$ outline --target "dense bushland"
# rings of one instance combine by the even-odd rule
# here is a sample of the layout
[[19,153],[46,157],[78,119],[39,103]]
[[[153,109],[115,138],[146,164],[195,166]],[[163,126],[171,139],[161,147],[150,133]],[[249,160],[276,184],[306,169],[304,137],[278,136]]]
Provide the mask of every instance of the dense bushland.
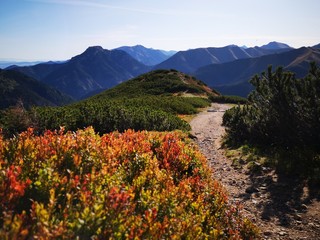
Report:
[[[3,110],[0,116],[0,126],[6,136],[11,136],[25,130],[30,126],[40,133],[48,129],[53,130],[64,126],[66,130],[76,131],[78,129],[82,129],[88,126],[93,126],[95,130],[101,134],[117,130],[122,132],[126,129],[168,131],[176,129],[185,130],[190,130],[190,126],[176,115],[181,114],[193,114],[198,112],[197,108],[205,107],[210,105],[210,100],[207,98],[215,93],[203,83],[185,74],[172,70],[157,70],[128,81],[95,96],[77,103],[62,107],[35,107],[28,111],[25,110],[21,104],[6,110]],[[192,97],[181,97],[185,93],[192,94]]]
[[209,99],[213,102],[219,103],[223,103],[240,104],[245,104],[247,103],[247,99],[239,96],[225,95],[219,95],[215,96],[210,96]]
[[101,136],[95,133],[91,127],[77,132],[47,131],[42,135],[35,137],[32,128],[11,139],[5,139],[0,134],[0,239],[159,239],[248,239],[257,237],[257,228],[240,213],[238,206],[233,206],[228,203],[227,197],[221,185],[213,179],[205,159],[183,133],[175,132],[166,133],[125,131],[124,133],[115,132]]
[[[84,103],[74,105],[62,108],[34,108],[30,116],[38,121],[36,125],[38,130],[42,131],[46,129],[57,129],[61,126],[63,126],[68,130],[77,130],[89,126],[93,126],[95,130],[101,133],[105,133],[117,130],[122,132],[127,129],[142,130],[153,130],[162,131],[178,129],[185,130],[189,130],[190,126],[184,121],[177,117],[174,112],[170,112],[162,109],[159,107],[155,107],[148,101],[144,101],[144,99],[136,99],[136,101],[131,100],[126,103],[118,101],[108,101]],[[172,98],[172,103],[178,104]],[[139,104],[140,102],[145,104]]]
[[[271,66],[266,72],[254,77],[251,82],[255,88],[250,94],[248,98],[249,103],[242,106],[238,106],[228,110],[224,116],[223,121],[228,128],[229,139],[235,143],[240,143],[247,142],[253,144],[257,144],[266,147],[276,149],[278,153],[282,152],[280,159],[286,159],[286,163],[298,169],[303,164],[307,165],[317,171],[319,171],[320,136],[320,70],[315,64],[311,64],[310,72],[304,79],[296,79],[293,73],[288,72],[284,72],[282,68],[278,68],[273,72]],[[291,159],[287,159],[289,155]]]
[[160,97],[152,96],[146,96],[129,99],[86,101],[62,107],[35,107],[28,111],[24,109],[21,105],[4,110],[0,118],[0,123],[6,136],[11,136],[24,130],[30,126],[34,127],[36,131],[40,133],[48,129],[52,130],[61,128],[59,126],[64,126],[66,130],[73,130],[82,129],[88,126],[92,126],[101,134],[117,130],[122,131],[127,129],[142,130],[147,130],[168,131],[176,129],[189,131],[190,127],[188,123],[178,117],[177,114],[193,114],[198,112],[197,108],[208,106],[210,103],[207,99],[197,98],[187,98],[171,96],[164,96]]

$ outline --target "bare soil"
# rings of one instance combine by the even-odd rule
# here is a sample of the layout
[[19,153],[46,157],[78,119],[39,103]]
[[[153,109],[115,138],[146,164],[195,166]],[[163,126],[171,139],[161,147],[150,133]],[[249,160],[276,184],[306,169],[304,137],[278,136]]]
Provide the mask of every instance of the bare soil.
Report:
[[222,117],[224,113],[231,106],[224,104],[212,104],[211,108],[198,114],[190,123],[195,140],[203,154],[207,157],[210,165],[214,170],[214,177],[222,183],[229,194],[229,200],[233,203],[241,203],[244,214],[256,224],[261,229],[261,239],[320,239],[320,189],[319,185],[310,183],[293,176],[289,176],[281,175],[271,168],[262,167],[263,171],[254,174],[248,169],[248,165],[243,161],[239,160],[240,164],[234,165],[231,160],[226,157],[226,150],[221,147],[222,139],[225,134],[225,130],[222,125]]

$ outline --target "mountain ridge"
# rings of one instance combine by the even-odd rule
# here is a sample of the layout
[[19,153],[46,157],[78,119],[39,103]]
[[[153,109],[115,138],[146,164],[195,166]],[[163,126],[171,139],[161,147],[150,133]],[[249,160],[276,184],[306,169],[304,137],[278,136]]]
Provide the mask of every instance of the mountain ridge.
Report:
[[244,48],[234,45],[231,45],[223,47],[217,48],[212,47],[208,48],[198,48],[185,51],[180,51],[165,61],[153,67],[153,69],[168,69],[172,68],[187,73],[191,73],[195,71],[199,68],[211,64],[217,64],[229,62],[240,59],[250,58],[257,57],[265,55],[277,53],[281,53],[287,51],[289,51],[293,48],[281,48],[267,49],[259,47],[248,48]]
[[[79,98],[91,91],[99,89],[104,89],[112,87],[122,82],[146,72],[149,69],[144,65],[133,58],[128,54],[126,52],[118,50],[106,50],[101,47],[90,47],[83,53],[74,57],[61,69],[52,73],[43,79],[43,81],[53,86],[58,86],[58,89],[76,98]],[[72,89],[69,88],[73,85]],[[84,77],[80,76],[84,74]]]
[[74,100],[72,98],[59,91],[58,90],[36,80],[22,73],[12,70],[0,70],[0,109],[8,108],[8,107],[16,105],[20,100],[27,109],[33,106],[58,106],[67,104],[72,102]]
[[[223,93],[230,93],[224,89],[229,87],[231,81],[233,85],[241,83],[245,85],[244,90],[239,89],[240,95],[244,96],[250,89],[243,79],[244,77],[248,77],[247,81],[252,77],[246,73],[258,73],[262,71],[256,59],[269,55],[274,55],[268,60],[268,64],[277,66],[279,62],[277,59],[283,59],[282,54],[296,50],[286,44],[277,42],[271,42],[260,47],[256,47],[246,48],[235,45],[230,45],[218,48],[213,47],[207,48],[199,48],[182,51],[177,52],[171,57],[161,63],[154,66],[147,66],[139,61],[123,50],[117,49],[108,50],[104,49],[100,46],[93,46],[89,47],[83,52],[62,63],[50,62],[43,63],[32,66],[18,67],[10,67],[38,80],[54,87],[78,100],[89,97],[114,86],[120,83],[152,70],[163,69],[175,69],[182,72],[196,76],[199,74],[203,77],[203,73],[199,69],[214,65],[226,64],[226,66],[234,66],[239,69],[239,65],[230,65],[231,62],[247,59],[246,64],[242,66],[242,70],[234,69],[239,75],[236,77],[241,80],[237,83],[233,80],[225,79],[225,84],[219,83],[218,89]],[[298,72],[304,72],[306,68],[306,61],[298,62],[299,57],[297,54],[297,61],[291,61],[290,68]],[[214,78],[221,73],[221,66],[211,67],[218,72],[213,72],[211,76],[204,76],[202,80],[208,84],[211,84]],[[232,75],[233,69],[225,70],[225,76]],[[138,48],[150,50],[140,45],[135,45]],[[316,63],[318,58],[314,56]],[[130,48],[133,51],[137,48]],[[311,54],[308,58],[312,59]]]
[[118,50],[122,50],[126,52],[134,58],[140,62],[148,66],[152,66],[160,63],[164,61],[170,57],[175,54],[175,51],[168,51],[155,49],[151,48],[147,48],[141,45],[137,45],[133,46],[123,46],[115,49]]
[[269,65],[273,65],[274,68],[281,66],[286,70],[293,71],[296,75],[297,79],[303,77],[308,73],[309,68],[309,64],[312,60],[320,64],[320,50],[308,47],[304,47],[292,50],[284,53],[267,55],[256,58],[242,59],[222,64],[216,64],[208,65],[198,69],[194,74],[194,76],[203,81],[211,87],[212,87],[224,94],[233,95],[239,95],[245,97],[252,88],[249,81],[253,76],[266,70]]
[[104,49],[100,46],[93,46],[87,48],[84,52],[71,58],[70,60],[64,63],[51,65],[45,64],[40,64],[33,66],[12,68],[35,78],[40,81],[50,85],[71,96],[78,99],[92,91],[109,88],[129,79],[148,71],[148,67],[133,58],[125,52],[120,50],[108,50]]

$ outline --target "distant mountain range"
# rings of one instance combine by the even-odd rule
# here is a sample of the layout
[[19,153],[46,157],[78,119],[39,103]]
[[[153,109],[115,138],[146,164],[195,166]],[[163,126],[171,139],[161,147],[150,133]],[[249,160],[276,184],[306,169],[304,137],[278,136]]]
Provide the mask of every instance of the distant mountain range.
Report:
[[122,82],[137,76],[150,70],[150,67],[146,66],[135,59],[125,52],[120,50],[106,50],[98,46],[90,47],[83,53],[74,57],[65,63],[57,64],[49,64],[45,63],[26,67],[14,67],[13,69],[24,73],[35,78],[36,79],[52,86],[76,99],[80,99],[83,96],[88,94],[93,91],[102,90],[112,87]]
[[[123,46],[112,50],[121,50],[126,52],[134,58],[140,62],[148,66],[153,66],[158,64],[169,58],[178,52],[173,50],[170,51],[153,49],[154,48],[147,48],[141,45],[137,45],[135,46]],[[3,69],[10,67],[19,66],[31,66],[42,63],[62,63],[67,62],[67,60],[59,61],[51,61],[47,62],[43,61],[23,61],[11,60],[13,61],[5,60],[6,61],[0,60],[0,68]]]
[[67,61],[23,61],[11,60],[13,61],[5,60],[7,61],[0,60],[0,69],[4,69],[9,67],[12,68],[18,66],[30,66],[42,63],[52,64],[53,63],[63,63]]
[[176,51],[171,51],[157,50],[150,48],[145,48],[145,47],[141,45],[137,45],[132,47],[128,46],[125,46],[117,48],[117,50],[122,50],[126,52],[134,58],[144,64],[148,66],[153,66],[158,64],[166,60],[176,53]]
[[320,62],[320,49],[303,47],[303,48],[296,49],[278,54],[267,55],[256,58],[250,58],[238,60],[222,64],[213,64],[202,67],[193,73],[193,75],[200,79],[210,86],[227,95],[237,95],[246,97],[248,93],[252,90],[252,85],[248,82],[254,75],[259,74],[267,69],[269,65],[272,65],[274,69],[279,66],[282,66],[286,70],[294,72],[298,78],[303,77],[308,73],[310,62],[314,61],[319,64]]
[[49,86],[34,79],[22,73],[16,71],[8,70],[0,70],[0,109],[4,109],[10,106],[16,105],[19,101],[23,101],[24,107],[28,108],[34,106],[55,106],[64,105],[72,102],[73,99],[54,88]]
[[[250,92],[251,86],[248,82],[254,74],[258,74],[267,69],[268,65],[278,66],[282,66],[286,69],[293,71],[300,77],[307,73],[309,62],[314,61],[320,64],[319,49],[320,44],[313,47],[295,49],[283,43],[273,42],[260,47],[256,46],[250,48],[233,45],[219,48],[205,48],[191,49],[186,51],[170,52],[148,48],[139,45],[131,47],[121,47],[117,49],[109,50],[104,49],[98,46],[90,47],[82,53],[65,62],[49,62],[25,67],[13,66],[9,68],[23,73],[53,87],[77,100],[94,95],[104,90],[117,85],[122,82],[153,70],[162,69],[174,69],[194,76],[203,81],[211,87],[217,89],[223,94],[229,94],[245,96]],[[158,62],[156,65],[150,65]]]
[[11,61],[5,60],[7,61],[0,60],[0,68],[3,69],[13,65],[18,66],[28,66],[38,64],[43,62],[40,61]]
[[[284,48],[282,44],[269,43],[269,44],[262,47],[246,48],[239,47],[235,45],[228,46],[219,48],[203,48],[193,49],[185,51],[181,51],[177,53],[167,60],[155,66],[154,69],[168,69],[172,68],[186,73],[192,73],[201,67],[211,64],[220,64],[237,60],[241,59],[252,58],[256,58],[262,56],[276,53],[280,53],[292,50],[291,47]],[[278,48],[275,46],[279,46]]]

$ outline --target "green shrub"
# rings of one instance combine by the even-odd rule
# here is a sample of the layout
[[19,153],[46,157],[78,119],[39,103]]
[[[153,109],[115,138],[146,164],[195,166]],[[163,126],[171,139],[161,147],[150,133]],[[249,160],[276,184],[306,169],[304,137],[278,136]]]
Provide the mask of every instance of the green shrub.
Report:
[[242,104],[246,104],[247,103],[247,99],[239,96],[234,96],[222,95],[218,95],[216,96],[210,96],[209,98],[212,102],[223,103]]
[[[92,125],[101,134],[117,130],[122,131],[127,129],[144,130],[171,131],[175,129],[186,130],[190,130],[190,126],[185,121],[180,119],[177,115],[183,115],[194,114],[198,112],[197,108],[202,108],[210,105],[209,99],[198,97],[182,97],[178,95],[186,92],[202,95],[210,95],[212,91],[199,81],[192,78],[192,77],[176,71],[166,70],[158,70],[140,76],[134,79],[125,82],[115,87],[95,96],[77,103],[62,107],[36,107],[25,114],[39,133],[49,129],[59,129],[62,125],[68,130],[75,131]],[[28,126],[27,123],[17,129],[17,124],[12,124],[10,122],[14,123],[15,119],[11,115],[0,121],[5,132],[11,134],[26,130]]]
[[[250,81],[255,88],[250,94],[248,98],[249,103],[242,107],[238,106],[231,109],[226,112],[223,118],[223,123],[227,128],[228,135],[229,139],[235,143],[240,143],[247,142],[252,144],[256,144],[270,148],[271,147],[280,151],[295,152],[299,149],[306,149],[307,154],[305,159],[300,157],[296,153],[290,156],[298,156],[292,158],[290,162],[300,161],[313,162],[313,158],[318,159],[317,157],[309,157],[310,150],[316,156],[320,153],[320,70],[315,64],[311,64],[310,68],[310,72],[304,79],[296,79],[293,73],[285,72],[280,68],[273,72],[271,67],[264,73],[260,76],[256,76]],[[279,161],[289,161],[282,157]]]
[[176,129],[189,130],[190,126],[184,121],[173,114],[165,111],[152,108],[152,106],[135,106],[125,105],[115,101],[104,101],[106,102],[89,103],[91,104],[84,103],[61,108],[34,108],[33,111],[34,121],[38,123],[37,129],[41,132],[47,129],[59,129],[60,126],[64,126],[68,130],[74,131],[78,129],[82,129],[88,126],[92,126],[101,134],[117,130],[122,132],[127,129],[144,130],[168,131]]

